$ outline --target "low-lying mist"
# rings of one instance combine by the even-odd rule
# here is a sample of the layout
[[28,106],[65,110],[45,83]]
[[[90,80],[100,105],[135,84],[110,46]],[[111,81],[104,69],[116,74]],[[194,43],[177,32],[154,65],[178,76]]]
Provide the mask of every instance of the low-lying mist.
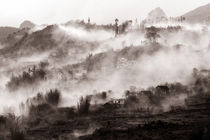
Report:
[[[94,90],[99,91],[104,91],[113,90],[112,98],[122,98],[124,95],[124,91],[133,86],[139,89],[147,89],[148,87],[155,86],[167,83],[174,83],[179,82],[186,85],[192,82],[192,72],[193,68],[202,69],[210,69],[210,63],[209,48],[210,34],[209,27],[201,25],[177,24],[170,24],[154,24],[153,26],[159,30],[154,33],[158,35],[151,40],[146,34],[149,34],[146,29],[131,29],[124,33],[120,34],[116,37],[114,31],[112,30],[77,27],[69,25],[59,25],[52,31],[52,38],[57,46],[40,52],[34,52],[33,57],[23,56],[18,56],[16,60],[8,58],[8,62],[0,60],[1,68],[0,78],[2,79],[0,83],[0,96],[1,102],[0,113],[4,113],[9,110],[21,114],[19,107],[21,102],[25,103],[27,99],[34,96],[40,92],[45,93],[51,89],[58,89],[62,93],[62,97],[60,107],[77,105],[79,98],[83,96],[94,94]],[[33,68],[33,66],[38,66],[40,62],[45,62],[49,63],[46,69],[46,74],[45,78],[40,80],[35,83],[27,84],[19,84],[20,86],[12,91],[6,86],[13,76],[20,77],[23,72]],[[170,98],[170,102],[184,101],[185,96],[175,96]],[[29,36],[36,32],[41,32],[43,28],[31,30]],[[170,30],[169,26],[181,26],[181,28],[176,30]],[[169,110],[167,105],[162,108]],[[24,79],[17,82],[23,83]],[[151,28],[149,26],[144,28]],[[34,46],[28,46],[29,48]]]

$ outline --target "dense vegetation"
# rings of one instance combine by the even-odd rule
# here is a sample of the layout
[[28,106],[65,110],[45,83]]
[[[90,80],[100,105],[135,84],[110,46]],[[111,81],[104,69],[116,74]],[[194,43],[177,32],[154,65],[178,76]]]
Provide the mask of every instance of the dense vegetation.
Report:
[[13,74],[10,80],[7,84],[7,86],[9,89],[10,90],[16,90],[22,87],[26,87],[37,83],[42,80],[45,80],[46,78],[46,74],[47,74],[45,70],[41,68],[37,68],[37,70],[35,66],[31,69],[29,68],[27,72],[25,70],[21,75],[15,76]]

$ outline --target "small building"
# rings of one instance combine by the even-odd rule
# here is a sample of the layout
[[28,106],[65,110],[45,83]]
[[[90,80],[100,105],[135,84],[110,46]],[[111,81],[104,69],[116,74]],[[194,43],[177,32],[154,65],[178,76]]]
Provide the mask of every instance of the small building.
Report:
[[110,101],[105,104],[105,105],[109,105],[110,106],[111,105],[113,107],[120,107],[124,106],[125,100],[126,99],[111,99]]
[[108,102],[114,104],[122,104],[120,105],[124,104],[125,100],[126,99],[110,99],[112,100]]

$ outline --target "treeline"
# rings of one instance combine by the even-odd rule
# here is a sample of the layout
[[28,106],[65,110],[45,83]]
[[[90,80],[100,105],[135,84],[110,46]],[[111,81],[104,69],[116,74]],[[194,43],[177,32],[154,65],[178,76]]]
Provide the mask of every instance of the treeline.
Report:
[[159,38],[161,37],[159,33],[162,32],[166,31],[167,32],[177,32],[181,30],[183,28],[180,26],[168,26],[167,28],[159,27],[152,26],[150,27],[146,27],[145,30],[145,38],[149,40],[151,42],[156,42],[158,38]]
[[14,91],[22,87],[26,87],[34,84],[42,80],[45,80],[46,78],[47,72],[45,68],[48,64],[43,62],[40,63],[38,68],[35,67],[37,66],[33,66],[33,68],[29,68],[28,71],[23,71],[22,74],[15,76],[13,74],[6,86],[9,90]]

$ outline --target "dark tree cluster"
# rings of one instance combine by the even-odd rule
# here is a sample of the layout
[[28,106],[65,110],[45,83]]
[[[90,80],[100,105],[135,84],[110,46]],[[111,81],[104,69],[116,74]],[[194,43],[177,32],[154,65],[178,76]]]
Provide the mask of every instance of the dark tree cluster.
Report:
[[157,33],[159,32],[159,28],[157,28],[153,26],[152,26],[148,28],[146,28],[146,32],[145,37],[151,42],[156,42],[157,41],[157,37],[158,38],[161,36]]
[[32,70],[29,68],[28,72],[25,71],[21,74],[17,76],[15,76],[13,75],[10,80],[7,84],[7,88],[9,88],[11,90],[15,90],[21,87],[22,87],[34,84],[41,80],[44,80],[46,78],[46,74],[47,74],[45,70],[40,68],[39,69],[35,69],[35,66]]
[[77,110],[79,115],[84,115],[88,114],[90,110],[88,109],[90,109],[90,105],[91,97],[89,96],[85,96],[87,97],[81,97],[77,106]]
[[162,101],[169,97],[172,97],[176,95],[183,94],[188,94],[191,92],[188,86],[182,85],[181,83],[177,83],[167,84],[167,83],[163,85],[159,85],[155,87],[149,87],[148,89],[144,90],[139,90],[141,91],[135,90],[127,90],[125,93],[125,98],[124,107],[128,108],[139,109],[147,108],[148,110],[148,107],[156,107],[160,106]]
[[58,106],[61,100],[61,94],[59,90],[55,89],[56,90],[51,90],[44,95],[45,94],[39,93],[34,97],[30,99],[28,99],[26,105],[28,106],[29,110],[29,115],[35,116],[40,115],[44,115],[48,113]]
[[0,116],[0,132],[2,132],[0,138],[2,140],[10,139],[11,140],[26,140],[25,135],[25,130],[23,126],[23,119],[22,117],[18,117],[16,116],[12,113],[9,113],[4,116]]

